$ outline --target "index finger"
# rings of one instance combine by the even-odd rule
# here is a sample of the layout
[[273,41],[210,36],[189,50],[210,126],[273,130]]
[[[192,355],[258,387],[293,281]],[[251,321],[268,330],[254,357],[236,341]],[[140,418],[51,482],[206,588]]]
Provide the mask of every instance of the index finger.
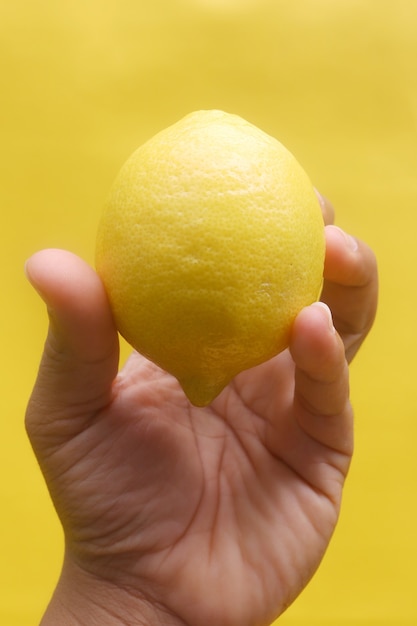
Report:
[[341,463],[347,472],[348,460],[352,452],[353,439],[352,418],[352,409],[349,399],[349,374],[342,341],[333,328],[329,309],[323,303],[316,303],[301,311],[295,320],[289,349],[296,365],[295,386],[294,396],[298,407],[298,421],[303,430],[320,443],[346,455]]

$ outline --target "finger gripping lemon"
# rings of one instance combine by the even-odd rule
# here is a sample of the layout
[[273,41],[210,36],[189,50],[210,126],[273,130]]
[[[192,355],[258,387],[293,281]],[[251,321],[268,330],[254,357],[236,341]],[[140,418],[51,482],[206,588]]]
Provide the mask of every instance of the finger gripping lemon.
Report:
[[317,197],[309,178],[290,152],[276,140],[240,117],[219,111],[197,111],[159,133],[135,151],[122,168],[113,186],[98,229],[95,266],[104,283],[119,331],[135,349],[177,378],[190,401],[199,407],[209,404],[237,373],[267,360],[287,347],[292,323],[300,309],[316,300],[321,291],[324,259],[324,225]]

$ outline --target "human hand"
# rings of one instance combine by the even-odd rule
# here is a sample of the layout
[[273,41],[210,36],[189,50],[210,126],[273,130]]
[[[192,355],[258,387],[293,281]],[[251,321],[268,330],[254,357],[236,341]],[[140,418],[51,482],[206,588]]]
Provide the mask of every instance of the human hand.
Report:
[[359,241],[354,251],[336,228],[329,226],[323,297],[333,310],[341,337],[334,331],[327,307],[315,304],[301,311],[294,324],[289,350],[236,378],[208,408],[191,407],[175,379],[135,352],[118,375],[118,337],[102,284],[93,270],[80,259],[65,251],[44,250],[28,260],[27,275],[48,306],[50,327],[36,384],[27,411],[27,429],[65,532],[65,558],[61,578],[42,625],[106,624],[259,626],[268,624],[291,603],[314,573],[326,549],[337,520],[343,485],[352,453],[352,413],[348,393],[348,372],[344,349],[351,358],[373,321],[376,296],[376,269],[372,253]]

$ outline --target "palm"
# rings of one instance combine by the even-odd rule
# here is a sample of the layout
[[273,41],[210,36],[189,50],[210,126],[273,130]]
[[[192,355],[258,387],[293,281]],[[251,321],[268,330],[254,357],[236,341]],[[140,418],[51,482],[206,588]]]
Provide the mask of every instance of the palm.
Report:
[[[79,430],[74,419],[70,438],[53,455],[57,479],[50,479],[50,486],[67,534],[68,547],[82,567],[102,576],[104,563],[118,583],[142,584],[162,590],[159,599],[189,624],[267,624],[295,597],[319,563],[335,524],[343,481],[350,457],[324,446],[308,436],[294,419],[293,383],[294,369],[289,353],[285,352],[273,361],[242,375],[208,409],[198,409],[188,404],[175,381],[135,353],[117,380],[112,404],[94,416],[87,429],[83,418]],[[72,466],[63,473],[58,459],[68,458],[68,447],[72,448]],[[272,379],[280,381],[281,389],[262,389],[262,381]]]

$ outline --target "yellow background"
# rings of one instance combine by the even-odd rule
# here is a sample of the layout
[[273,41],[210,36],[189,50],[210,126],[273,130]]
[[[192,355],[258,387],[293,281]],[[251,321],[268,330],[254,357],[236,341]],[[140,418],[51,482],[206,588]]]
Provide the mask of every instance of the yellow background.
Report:
[[317,187],[334,201],[340,225],[370,243],[378,255],[381,280],[380,311],[372,334],[352,369],[352,396],[356,411],[356,453],[346,488],[341,519],[327,555],[311,584],[278,623],[290,626],[417,625],[416,569],[417,479],[416,323],[417,283],[417,3],[413,0],[122,0],[0,0],[0,72],[1,340],[2,358],[0,407],[0,624],[7,626],[36,625],[58,576],[62,550],[61,531],[23,429],[23,415],[37,367],[46,328],[44,308],[25,281],[22,268],[28,255],[44,246],[65,247],[92,261],[96,226],[106,194],[122,162],[144,140],[193,109],[219,108],[241,115],[281,140],[299,159]]

